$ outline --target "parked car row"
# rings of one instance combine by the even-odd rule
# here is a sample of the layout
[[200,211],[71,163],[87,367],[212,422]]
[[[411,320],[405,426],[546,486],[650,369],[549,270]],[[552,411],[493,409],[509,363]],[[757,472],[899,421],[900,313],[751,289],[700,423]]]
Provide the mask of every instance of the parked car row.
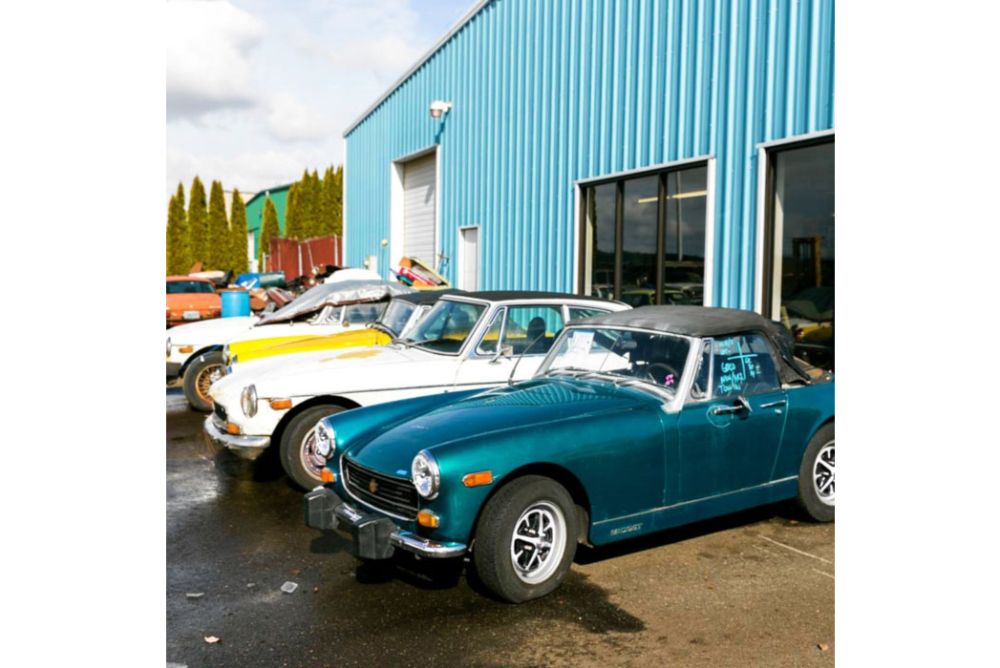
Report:
[[[175,328],[167,352],[195,384],[192,407],[211,411],[203,427],[209,439],[251,461],[272,448],[291,479],[306,490],[306,523],[313,528],[344,532],[360,560],[385,560],[401,549],[425,558],[464,558],[494,595],[515,603],[551,593],[566,577],[578,543],[602,545],[758,505],[794,498],[817,522],[834,520],[834,385],[832,376],[796,359],[788,330],[751,312],[695,306],[646,306],[634,309],[623,303],[563,293],[430,291],[417,293],[392,283],[353,280],[335,289],[319,285],[272,315],[209,332],[206,323]],[[215,370],[205,374],[206,356]]]

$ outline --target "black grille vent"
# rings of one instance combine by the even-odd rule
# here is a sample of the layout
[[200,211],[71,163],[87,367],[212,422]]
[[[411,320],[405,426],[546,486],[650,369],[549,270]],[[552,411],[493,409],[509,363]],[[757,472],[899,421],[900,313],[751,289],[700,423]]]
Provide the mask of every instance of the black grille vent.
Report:
[[213,403],[213,411],[215,416],[221,421],[223,425],[228,421],[227,414],[225,407],[218,403]]
[[[386,476],[356,464],[345,457],[343,461],[343,468],[345,485],[352,495],[370,506],[411,520],[416,518],[418,507],[417,493],[410,480]],[[371,492],[373,480],[375,491]]]

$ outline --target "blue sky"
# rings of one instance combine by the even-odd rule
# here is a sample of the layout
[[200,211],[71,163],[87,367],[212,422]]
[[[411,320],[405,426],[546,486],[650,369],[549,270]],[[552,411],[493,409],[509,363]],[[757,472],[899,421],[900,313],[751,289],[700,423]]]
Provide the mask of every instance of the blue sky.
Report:
[[472,0],[171,0],[167,4],[167,135],[166,196],[173,192],[179,180],[188,188],[196,173],[204,180],[220,179],[227,190],[236,187],[246,193],[296,180],[305,168],[318,169],[343,161],[342,133],[345,127],[440,38],[474,4]]

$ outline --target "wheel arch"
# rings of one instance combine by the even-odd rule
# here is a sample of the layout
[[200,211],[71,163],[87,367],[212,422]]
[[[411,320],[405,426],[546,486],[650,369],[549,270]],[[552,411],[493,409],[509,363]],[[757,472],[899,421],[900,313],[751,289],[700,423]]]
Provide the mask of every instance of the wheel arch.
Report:
[[221,352],[223,349],[223,345],[219,344],[216,344],[204,347],[192,353],[185,361],[179,369],[178,376],[183,378],[183,377],[187,370],[193,362],[203,355],[212,352],[217,351]]
[[478,510],[472,526],[477,528],[481,516],[487,504],[498,492],[509,484],[520,478],[530,475],[534,475],[549,478],[563,486],[570,495],[577,509],[577,514],[579,521],[577,541],[585,544],[589,542],[589,535],[591,511],[590,500],[585,488],[576,475],[563,466],[549,462],[536,462],[521,466],[504,475],[500,484],[495,486],[481,504]]
[[293,420],[301,413],[313,407],[327,405],[340,406],[346,409],[351,409],[361,407],[358,403],[344,397],[336,396],[324,395],[311,398],[292,408],[279,421],[272,434],[271,441],[274,444],[280,444],[284,431]]

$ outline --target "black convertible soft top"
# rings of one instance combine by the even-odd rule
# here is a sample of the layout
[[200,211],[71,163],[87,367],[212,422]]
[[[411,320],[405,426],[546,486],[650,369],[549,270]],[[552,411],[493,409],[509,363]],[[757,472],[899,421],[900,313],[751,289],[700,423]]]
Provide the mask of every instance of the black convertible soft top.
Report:
[[756,313],[744,310],[712,307],[678,305],[664,306],[646,306],[634,309],[594,316],[573,321],[572,326],[594,325],[643,328],[695,337],[716,337],[754,331],[762,333],[770,340],[781,361],[778,368],[783,383],[811,382],[808,374],[801,367],[794,358],[794,339],[789,331],[780,323],[768,320]]

